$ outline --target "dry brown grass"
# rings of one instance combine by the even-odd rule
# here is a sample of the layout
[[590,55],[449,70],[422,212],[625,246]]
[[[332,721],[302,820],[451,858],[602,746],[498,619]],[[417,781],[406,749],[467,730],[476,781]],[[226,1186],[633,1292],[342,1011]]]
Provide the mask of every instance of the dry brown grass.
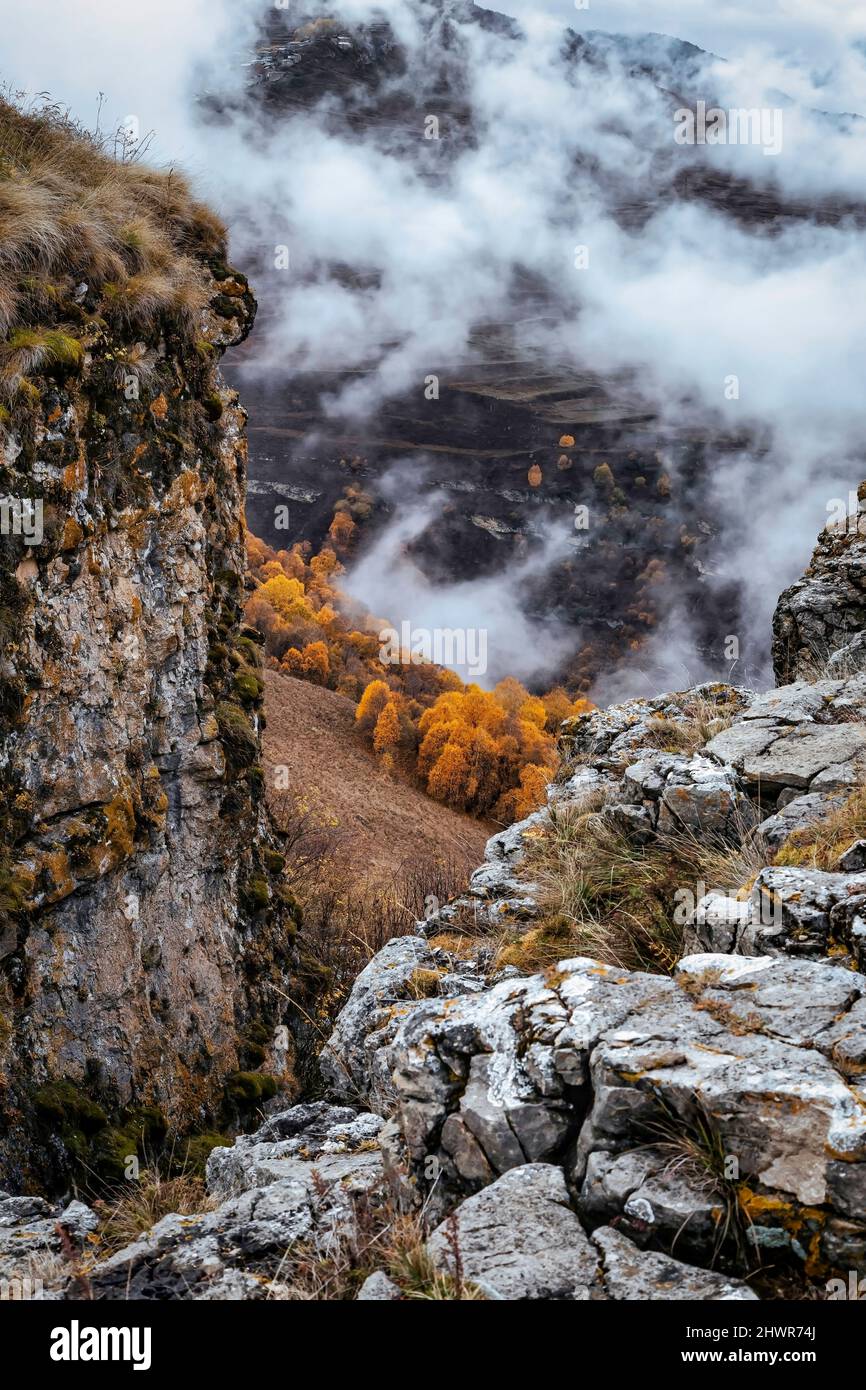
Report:
[[473,959],[477,956],[478,943],[477,936],[448,931],[441,933],[429,939],[429,943],[432,949],[443,951],[452,957],[455,963]]
[[[335,1227],[326,1221],[314,1236],[287,1248],[279,1260],[265,1262],[256,1272],[271,1299],[286,1301],[337,1301],[354,1299],[365,1278],[379,1269],[399,1287],[403,1299],[410,1301],[482,1301],[485,1295],[464,1277],[456,1235],[451,1242],[453,1273],[437,1268],[425,1247],[429,1231],[424,1211],[403,1212],[385,1186],[353,1198],[349,1214]],[[89,1261],[98,1260],[135,1242],[165,1216],[173,1213],[190,1216],[213,1210],[218,1204],[208,1196],[202,1179],[185,1174],[167,1179],[152,1169],[99,1205],[102,1217],[98,1240],[89,1253]],[[70,1273],[69,1261],[59,1261],[53,1284],[62,1287]],[[324,1198],[327,1189],[321,1184],[318,1194]]]
[[99,1257],[102,1258],[135,1242],[165,1216],[170,1214],[191,1215],[214,1209],[216,1203],[208,1196],[203,1178],[187,1173],[168,1178],[155,1170],[144,1170],[137,1179],[129,1181],[98,1204],[101,1215]]
[[676,857],[693,868],[697,881],[703,882],[708,891],[712,889],[744,899],[749,893],[760,870],[772,861],[770,848],[754,828],[740,816],[733,816],[731,839],[721,839],[710,836],[702,837],[684,828],[676,837],[668,841]]
[[[196,256],[224,256],[226,230],[212,212],[194,198],[188,183],[176,170],[153,170],[110,152],[110,146],[74,125],[62,111],[50,107],[33,114],[0,99],[0,339],[0,380],[11,395],[31,371],[54,364],[74,368],[82,356],[79,337],[88,315],[150,331],[163,317],[188,330],[204,300],[201,269]],[[82,308],[81,283],[89,287],[86,310]]]
[[731,725],[736,709],[735,705],[721,704],[700,694],[695,694],[682,706],[683,721],[657,716],[648,721],[649,735],[646,740],[647,744],[669,752],[689,755],[699,751],[713,738]]
[[355,1199],[350,1220],[325,1236],[289,1248],[269,1283],[270,1298],[291,1301],[342,1301],[354,1299],[367,1276],[381,1270],[397,1285],[403,1301],[484,1301],[485,1295],[463,1275],[458,1241],[451,1239],[453,1274],[437,1267],[424,1246],[429,1233],[423,1211],[402,1212],[386,1192],[380,1191]]
[[73,1265],[64,1253],[45,1248],[22,1257],[19,1263],[11,1267],[7,1265],[5,1273],[0,1280],[0,1298],[4,1301],[28,1300],[38,1292],[63,1292],[74,1273]]
[[[298,1042],[296,1069],[304,1089],[316,1089],[318,1083],[316,1059],[359,973],[391,938],[414,933],[431,900],[445,902],[465,886],[466,870],[462,861],[422,856],[395,864],[389,874],[373,873],[361,866],[357,846],[339,833],[339,827],[322,827],[313,816],[297,811],[292,821],[285,807],[280,827],[287,836],[285,878],[302,911],[302,927],[297,940],[300,960],[299,989],[291,1002],[301,1010],[308,1026]],[[407,985],[408,996],[419,999],[437,993],[439,974],[419,969]]]
[[[797,675],[791,674],[790,679],[803,678],[813,682],[829,680],[843,680],[863,673],[866,668],[866,649],[860,648],[850,652],[832,645],[812,643],[807,651],[797,652]],[[848,635],[850,643],[857,634],[853,632]],[[846,534],[853,535],[857,534],[852,530]]]
[[672,863],[655,845],[646,851],[635,846],[603,820],[595,808],[570,807],[552,812],[548,834],[531,841],[520,874],[538,885],[541,914],[537,924],[508,943],[498,954],[498,963],[526,970],[544,969],[569,956],[582,955],[628,968],[670,971],[679,959],[682,931],[674,927],[667,905],[677,884]]
[[419,967],[410,975],[406,985],[408,997],[414,1000],[420,1000],[438,996],[442,972],[436,969],[427,969]]
[[866,788],[859,788],[841,805],[820,821],[792,834],[778,852],[772,862],[777,866],[810,868],[828,871],[837,870],[839,858],[854,841],[866,838]]
[[497,962],[527,971],[545,970],[568,956],[583,955],[625,968],[670,973],[683,953],[684,925],[675,918],[676,892],[687,889],[696,894],[698,885],[734,893],[749,884],[768,858],[764,845],[744,823],[729,842],[683,831],[658,837],[645,847],[636,845],[598,814],[598,798],[583,805],[552,811],[548,833],[531,841],[519,874],[538,885],[541,914],[536,925],[521,933],[514,929],[498,951]]
[[[713,1205],[716,1228],[713,1253],[708,1266],[713,1268],[724,1250],[733,1255],[738,1272],[745,1273],[760,1265],[760,1255],[749,1238],[750,1219],[740,1201],[738,1182],[728,1174],[728,1155],[725,1144],[713,1118],[698,1105],[689,1116],[682,1116],[660,1101],[657,1117],[645,1126],[652,1147],[664,1161],[664,1171],[671,1175],[680,1174],[686,1177],[690,1190],[704,1194]],[[684,1223],[674,1240],[670,1253],[675,1254],[678,1239],[686,1230],[688,1223]]]

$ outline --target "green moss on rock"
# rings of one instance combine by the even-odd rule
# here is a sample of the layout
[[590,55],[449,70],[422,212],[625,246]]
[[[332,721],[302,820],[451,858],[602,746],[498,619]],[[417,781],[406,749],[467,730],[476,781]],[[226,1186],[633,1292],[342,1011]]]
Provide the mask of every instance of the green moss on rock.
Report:
[[215,711],[220,737],[233,761],[242,766],[249,765],[258,754],[258,743],[256,733],[248,715],[238,704],[232,701],[220,701],[217,705]]
[[229,1074],[225,1081],[226,1096],[239,1108],[250,1108],[260,1104],[276,1095],[278,1088],[277,1078],[267,1073],[238,1071]]
[[252,912],[264,911],[269,905],[271,898],[269,883],[265,876],[253,874],[245,881],[241,889],[241,898],[243,906]]
[[92,1100],[72,1081],[62,1080],[49,1083],[35,1092],[34,1101],[37,1112],[43,1121],[61,1128],[77,1130],[86,1135],[93,1135],[108,1125],[108,1118],[102,1107]]
[[173,1174],[178,1175],[182,1174],[203,1177],[206,1170],[207,1159],[214,1148],[232,1146],[233,1138],[214,1132],[204,1132],[178,1142],[175,1146],[170,1167]]
[[245,705],[254,705],[262,698],[264,686],[260,678],[250,671],[241,671],[235,677],[233,683],[233,695]]

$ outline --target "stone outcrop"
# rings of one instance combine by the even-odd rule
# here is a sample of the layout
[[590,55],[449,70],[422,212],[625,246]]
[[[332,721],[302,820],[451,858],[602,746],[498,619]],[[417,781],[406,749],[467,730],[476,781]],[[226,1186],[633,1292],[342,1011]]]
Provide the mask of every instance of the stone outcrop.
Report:
[[[501,1174],[530,1161],[562,1164],[590,1222],[637,1217],[636,1232],[654,1227],[670,1242],[685,1220],[681,1201],[649,1195],[646,1144],[662,1134],[671,1152],[702,1124],[714,1132],[721,1154],[734,1159],[740,1198],[753,1204],[750,1240],[800,1244],[809,1222],[810,1251],[832,1262],[841,1249],[860,1266],[866,1258],[866,1225],[863,1221],[866,1145],[863,1102],[844,1064],[859,1056],[866,1040],[862,1025],[865,978],[832,965],[709,955],[685,958],[674,979],[623,972],[588,960],[561,961],[553,978],[508,979],[482,994],[453,1001],[428,1001],[404,1022],[390,1050],[400,1099],[397,1112],[419,1188],[447,1207],[456,1193],[479,1190]],[[642,1162],[614,1178],[611,1166],[615,1157],[637,1149]],[[704,1194],[693,1214],[697,1220],[713,1205]],[[717,1206],[726,1199],[722,1168],[714,1200]]]
[[546,1163],[516,1167],[459,1205],[452,1218],[435,1230],[426,1245],[438,1265],[452,1273],[459,1253],[463,1276],[497,1299],[536,1299],[561,1300],[587,1296],[596,1276],[598,1260],[596,1252],[573,1210],[561,1170]]
[[388,942],[356,979],[350,997],[337,1020],[335,1029],[320,1055],[320,1071],[331,1095],[354,1105],[359,1101],[383,1112],[391,1106],[394,1096],[386,1050],[402,1020],[411,1012],[414,1002],[430,993],[452,996],[474,992],[484,987],[483,961],[458,962],[443,951],[430,949],[423,937],[405,936]]
[[258,637],[243,629],[244,565],[245,414],[215,368],[220,355],[249,332],[256,306],[246,282],[212,248],[198,252],[196,321],[191,335],[163,319],[140,339],[94,313],[95,295],[86,282],[76,291],[80,360],[74,370],[30,372],[26,402],[4,413],[0,442],[1,485],[10,495],[40,498],[44,508],[43,542],[28,548],[22,535],[0,541],[3,646],[0,664],[0,767],[3,855],[0,864],[0,1070],[4,1091],[0,1174],[11,1186],[34,1174],[63,1179],[64,1149],[87,1157],[98,1130],[109,1158],[111,1123],[130,1123],[129,1108],[146,1104],[175,1129],[203,1128],[220,1107],[227,1073],[266,1072],[284,1087],[292,1074],[283,1001],[292,964],[293,908],[278,879],[282,861],[266,820],[260,762],[261,687]]
[[[12,1196],[0,1191],[0,1298],[20,1301],[56,1294],[57,1271],[62,1271],[70,1253],[79,1258],[100,1223],[96,1213],[80,1201],[75,1200],[55,1208],[43,1198],[32,1196]],[[59,1283],[61,1288],[69,1277],[66,1272]],[[76,1292],[74,1283],[70,1293]]]
[[829,675],[846,675],[866,667],[866,495],[865,483],[858,491],[858,509],[845,520],[828,526],[821,534],[805,575],[783,593],[776,608],[773,624],[773,666],[777,680],[784,684],[801,677],[812,678],[824,671]]
[[866,873],[838,873],[771,865],[758,874],[748,899],[731,907],[731,900],[716,893],[708,894],[697,906],[694,922],[696,940],[706,947],[749,955],[761,952],[817,959],[832,957],[861,971],[866,967]]
[[102,1299],[261,1299],[285,1296],[279,1280],[287,1251],[298,1241],[325,1253],[340,1231],[352,1226],[354,1202],[381,1187],[382,1167],[375,1140],[379,1118],[320,1103],[299,1106],[276,1115],[243,1145],[214,1151],[208,1163],[208,1184],[216,1200],[213,1210],[189,1218],[169,1214],[134,1244],[100,1262],[89,1276],[92,1296]]

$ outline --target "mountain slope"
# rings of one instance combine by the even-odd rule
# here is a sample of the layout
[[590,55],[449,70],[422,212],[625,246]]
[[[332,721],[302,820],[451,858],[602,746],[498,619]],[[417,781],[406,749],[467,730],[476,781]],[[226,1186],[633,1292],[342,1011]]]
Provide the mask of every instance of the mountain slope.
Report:
[[265,711],[264,758],[270,806],[278,822],[291,821],[296,800],[308,808],[313,824],[332,830],[332,837],[360,872],[390,879],[403,865],[441,860],[468,872],[477,863],[492,828],[439,804],[402,779],[386,774],[356,733],[353,700],[303,680],[269,670],[265,674]]

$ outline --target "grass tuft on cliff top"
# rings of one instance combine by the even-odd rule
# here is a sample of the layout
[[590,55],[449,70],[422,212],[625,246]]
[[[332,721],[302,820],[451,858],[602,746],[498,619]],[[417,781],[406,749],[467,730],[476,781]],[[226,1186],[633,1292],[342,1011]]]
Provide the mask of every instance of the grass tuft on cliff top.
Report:
[[209,298],[199,260],[225,257],[225,227],[210,209],[196,200],[186,179],[174,169],[147,168],[122,145],[118,155],[110,142],[88,134],[54,106],[30,113],[0,98],[0,381],[13,392],[28,372],[41,367],[75,370],[83,356],[79,336],[88,315],[145,332],[167,317],[181,329],[192,329],[196,313]]

